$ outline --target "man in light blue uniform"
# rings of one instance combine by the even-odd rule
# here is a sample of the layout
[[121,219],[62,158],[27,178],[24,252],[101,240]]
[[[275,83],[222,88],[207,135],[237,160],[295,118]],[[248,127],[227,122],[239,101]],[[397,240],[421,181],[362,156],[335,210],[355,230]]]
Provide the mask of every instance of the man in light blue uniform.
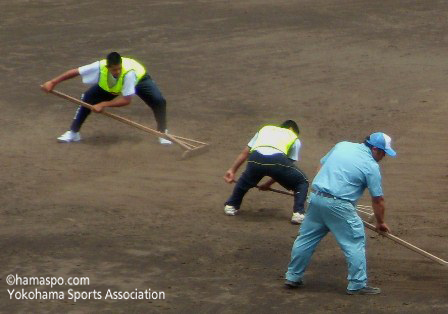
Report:
[[365,249],[365,233],[363,223],[356,211],[356,203],[367,186],[372,198],[372,205],[377,222],[376,227],[379,231],[389,232],[389,228],[384,222],[384,201],[381,183],[381,175],[378,162],[387,154],[393,157],[396,153],[391,146],[391,138],[384,133],[376,132],[367,137],[363,143],[340,142],[320,160],[320,169],[312,184],[313,191],[311,195],[308,210],[300,229],[300,233],[293,245],[290,261],[286,275],[286,287],[295,288],[303,285],[302,278],[312,255],[320,240],[331,230],[345,255],[348,266],[348,283],[347,294],[379,294],[381,289],[368,286],[367,279]]

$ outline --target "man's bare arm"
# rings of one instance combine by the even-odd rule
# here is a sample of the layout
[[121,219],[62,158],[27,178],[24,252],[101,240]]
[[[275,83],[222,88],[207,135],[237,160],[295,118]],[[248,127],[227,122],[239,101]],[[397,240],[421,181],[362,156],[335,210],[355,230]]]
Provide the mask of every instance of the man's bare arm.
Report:
[[229,170],[227,170],[226,175],[225,173],[224,179],[227,183],[231,183],[234,182],[235,174],[243,163],[246,161],[250,153],[250,151],[249,147],[245,147],[241,153],[238,156]]
[[385,209],[384,200],[383,196],[379,196],[377,197],[372,197],[372,206],[375,216],[377,222],[376,224],[376,228],[381,231],[388,232],[390,232],[389,227],[384,223]]
[[54,89],[55,86],[61,82],[75,77],[80,75],[78,68],[74,68],[74,69],[69,70],[54,78],[53,79],[46,82],[41,86],[41,89],[46,92],[49,92]]
[[132,99],[132,96],[119,96],[110,101],[106,101],[98,103],[93,106],[93,110],[98,113],[98,112],[102,112],[103,109],[107,107],[119,107],[126,106],[130,104]]
[[259,189],[263,191],[268,190],[276,181],[274,179],[270,178],[269,177],[268,181],[267,181],[259,186]]

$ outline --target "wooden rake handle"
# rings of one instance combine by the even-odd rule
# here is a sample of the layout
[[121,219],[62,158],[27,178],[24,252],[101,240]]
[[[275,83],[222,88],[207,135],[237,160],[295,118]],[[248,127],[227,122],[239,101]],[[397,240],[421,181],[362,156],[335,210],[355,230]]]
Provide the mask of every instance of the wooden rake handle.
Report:
[[[362,209],[358,208],[357,207],[357,211],[367,216],[369,221],[369,222],[373,221],[374,216],[373,214],[366,211]],[[268,188],[268,190],[274,192],[287,195],[294,196],[294,193],[278,189],[272,188]],[[257,187],[259,187],[258,185]]]
[[413,251],[434,261],[442,265],[447,266],[448,266],[448,261],[446,261],[410,243],[392,234],[386,232],[378,231],[375,226],[367,222],[363,221],[364,225],[369,229],[376,232],[381,235],[407,248]]
[[[207,143],[195,140],[188,138],[183,137],[175,135],[171,135],[178,139],[183,140],[186,142],[189,142],[197,144],[206,145],[210,145]],[[189,143],[186,143],[190,145],[194,146],[196,146]]]
[[[182,141],[177,139],[175,136],[157,131],[128,119],[112,113],[106,111],[102,111],[101,114],[129,125],[144,131],[152,134],[172,141],[187,150],[191,150],[191,146],[187,145]],[[67,100],[87,108],[93,111],[93,106],[78,99],[55,90],[51,90],[50,93]]]
[[[378,231],[375,226],[363,220],[365,227],[371,230],[376,232],[381,235],[407,248],[444,266],[448,266],[448,262],[434,255],[429,253],[418,247],[392,234],[384,232]],[[267,189],[277,193],[294,196],[294,194],[290,192],[272,188]],[[362,210],[368,206],[363,206],[363,209],[356,209],[360,212],[369,215],[369,213]]]

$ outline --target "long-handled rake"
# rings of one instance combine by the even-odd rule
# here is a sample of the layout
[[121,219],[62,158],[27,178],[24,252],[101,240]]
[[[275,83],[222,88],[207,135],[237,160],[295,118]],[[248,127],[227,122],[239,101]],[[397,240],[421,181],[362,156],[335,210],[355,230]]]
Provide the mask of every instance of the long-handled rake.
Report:
[[[363,220],[365,227],[407,248],[439,264],[444,266],[448,266],[448,261],[442,259],[400,238],[390,233],[377,230],[375,226]],[[366,215],[369,219],[373,220],[374,215],[371,211],[371,206],[359,205],[357,207],[357,211]],[[282,190],[271,188],[269,188],[270,191],[278,193],[287,195],[294,196],[294,193]]]
[[428,258],[437,263],[444,266],[448,266],[448,261],[442,259],[410,243],[392,234],[387,232],[382,232],[378,230],[377,230],[375,226],[365,221],[363,221],[364,225],[369,229],[376,232],[385,237],[411,250],[423,256]]
[[[184,149],[182,156],[182,159],[184,159],[198,155],[208,150],[209,144],[195,140],[166,133],[163,133],[145,126],[133,121],[115,114],[106,111],[102,111],[101,114],[139,129],[156,136],[167,139],[175,143]],[[71,102],[80,105],[89,109],[93,111],[93,106],[78,99],[55,90],[49,92],[57,96],[70,101]]]

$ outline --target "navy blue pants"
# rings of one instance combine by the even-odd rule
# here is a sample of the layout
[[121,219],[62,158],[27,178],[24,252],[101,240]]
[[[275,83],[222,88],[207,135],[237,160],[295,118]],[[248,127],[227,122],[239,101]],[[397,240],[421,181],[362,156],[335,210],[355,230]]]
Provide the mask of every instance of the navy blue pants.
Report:
[[[156,84],[150,77],[149,75],[145,75],[135,87],[136,93],[153,111],[157,124],[157,130],[163,132],[167,129],[166,117],[166,101]],[[109,101],[115,98],[117,96],[108,92],[107,92],[97,85],[94,85],[85,92],[82,98],[83,101],[89,104],[94,105],[104,101]],[[70,128],[73,132],[78,132],[90,113],[92,113],[90,109],[80,106],[77,110],[73,121]]]
[[232,194],[226,202],[225,205],[231,205],[238,209],[240,208],[244,196],[248,190],[256,186],[263,177],[267,176],[272,178],[286,189],[294,191],[294,201],[293,212],[298,212],[303,214],[305,210],[304,205],[306,200],[309,184],[308,180],[305,174],[295,165],[293,161],[283,154],[263,155],[256,151],[250,153],[246,169],[238,180],[235,186]]

